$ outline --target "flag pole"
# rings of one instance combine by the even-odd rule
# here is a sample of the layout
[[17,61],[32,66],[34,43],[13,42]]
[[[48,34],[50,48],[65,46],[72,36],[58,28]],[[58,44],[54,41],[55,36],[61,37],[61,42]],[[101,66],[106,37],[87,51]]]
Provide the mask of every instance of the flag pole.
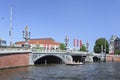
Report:
[[9,32],[10,42],[10,46],[12,46],[12,5],[10,8],[10,25]]

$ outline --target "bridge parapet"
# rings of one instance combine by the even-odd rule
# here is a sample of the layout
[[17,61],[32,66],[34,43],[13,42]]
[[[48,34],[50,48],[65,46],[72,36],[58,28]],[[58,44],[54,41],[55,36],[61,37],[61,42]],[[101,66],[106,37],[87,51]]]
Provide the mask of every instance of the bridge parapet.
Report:
[[55,52],[59,53],[63,52],[64,53],[67,51],[63,50],[44,50],[36,49],[32,49],[32,52],[35,53],[57,53]]
[[13,53],[19,53],[28,52],[32,52],[32,50],[28,48],[0,48],[0,54],[10,53],[8,54]]
[[32,53],[61,53],[59,54],[64,53],[77,54],[85,54],[85,55],[90,53],[88,52],[79,51],[67,50],[46,50],[42,49],[44,50],[38,49],[32,49]]

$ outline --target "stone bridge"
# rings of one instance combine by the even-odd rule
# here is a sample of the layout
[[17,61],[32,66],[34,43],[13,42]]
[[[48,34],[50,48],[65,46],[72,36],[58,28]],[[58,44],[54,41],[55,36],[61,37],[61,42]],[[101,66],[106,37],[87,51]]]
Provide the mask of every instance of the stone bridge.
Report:
[[31,59],[34,64],[38,64],[43,63],[43,64],[55,62],[53,63],[65,63],[69,61],[70,62],[74,62],[72,61],[79,62],[77,61],[81,62],[85,62],[88,61],[89,62],[93,62],[93,58],[95,57],[99,58],[100,56],[100,55],[93,53],[95,54],[87,52],[74,51],[70,52],[62,51],[64,52],[60,51],[59,52],[55,51],[51,51],[53,52],[48,51],[44,52],[46,51],[40,52],[34,52],[33,50],[33,54],[31,56],[32,59]]
[[[3,56],[3,55],[7,57],[9,56],[7,55],[12,56],[13,56],[14,58],[15,54],[21,57],[25,57],[25,58],[28,63],[26,64],[32,65],[36,64],[40,64],[43,63],[41,64],[48,63],[65,63],[69,61],[70,62],[74,62],[72,61],[79,62],[77,61],[82,62],[87,62],[85,61],[92,62],[93,62],[94,58],[96,59],[102,57],[98,54],[86,52],[76,51],[68,51],[52,50],[38,50],[40,49],[35,50],[23,48],[0,48],[0,55]],[[9,60],[7,62],[15,60],[13,58]],[[6,61],[6,60],[7,59],[3,60],[2,56],[1,59],[2,61]],[[24,59],[22,59],[22,58],[18,58],[19,61]],[[24,55],[27,54],[27,56]],[[16,57],[15,58],[16,60]]]
[[[42,50],[44,51],[39,50],[35,50],[23,48],[0,48],[0,69],[3,68],[14,67],[21,66],[32,65],[37,64],[56,63],[64,63],[69,61],[70,62],[74,62],[72,61],[78,62],[76,61],[83,62],[92,62],[97,61],[102,59],[102,55],[100,54],[92,53],[88,52],[72,51],[61,51],[57,50],[59,51],[52,50],[54,51],[50,50]],[[116,61],[120,62],[120,55],[112,55],[106,54],[106,61]]]

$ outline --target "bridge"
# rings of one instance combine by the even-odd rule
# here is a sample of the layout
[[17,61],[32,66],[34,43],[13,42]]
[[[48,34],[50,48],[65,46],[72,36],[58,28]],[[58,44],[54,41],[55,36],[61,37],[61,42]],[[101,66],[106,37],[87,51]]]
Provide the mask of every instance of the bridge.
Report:
[[72,61],[79,62],[77,61],[82,62],[92,62],[97,61],[102,58],[101,54],[92,53],[88,52],[75,51],[55,50],[42,50],[38,49],[22,48],[0,48],[0,68],[6,67],[21,66],[30,65],[39,64],[54,63],[65,63],[69,61],[70,62],[74,62]]
[[33,55],[32,53],[32,60],[34,64],[41,64],[42,63],[43,64],[50,63],[54,62],[52,63],[59,63],[74,62],[72,61],[79,62],[93,62],[94,59],[97,60],[102,56],[99,54],[86,52],[78,51],[72,51],[58,50],[43,50],[36,49],[32,50]]

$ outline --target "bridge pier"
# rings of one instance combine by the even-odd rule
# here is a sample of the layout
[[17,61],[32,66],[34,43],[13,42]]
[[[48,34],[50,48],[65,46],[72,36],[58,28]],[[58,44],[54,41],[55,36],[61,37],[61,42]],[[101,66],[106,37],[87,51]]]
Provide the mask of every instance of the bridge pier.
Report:
[[15,67],[24,66],[28,66],[30,64],[29,61],[29,52],[25,52],[19,53],[15,52],[17,53],[8,53],[0,54],[0,69],[5,68]]
[[29,54],[29,65],[34,65],[33,58],[33,53],[31,51]]

